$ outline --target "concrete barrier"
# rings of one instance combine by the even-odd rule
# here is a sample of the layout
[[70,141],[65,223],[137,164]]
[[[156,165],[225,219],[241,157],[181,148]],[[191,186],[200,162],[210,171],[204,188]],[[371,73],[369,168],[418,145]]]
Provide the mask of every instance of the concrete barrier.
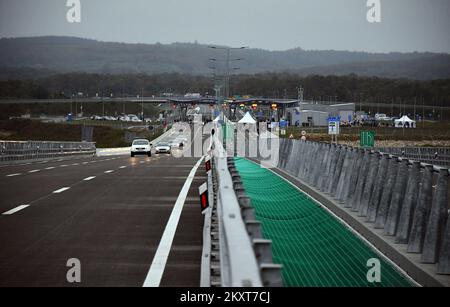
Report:
[[408,174],[408,181],[405,195],[398,225],[398,228],[395,241],[396,243],[407,244],[409,240],[409,236],[410,232],[415,209],[416,208],[419,189],[420,181],[420,162],[416,161],[411,164]]
[[448,215],[448,176],[449,174],[447,169],[441,169],[438,176],[435,193],[433,198],[431,210],[426,228],[422,256],[421,261],[424,263],[436,263],[438,259],[442,236],[445,230],[445,225]]
[[420,259],[424,263],[437,263],[438,274],[450,274],[450,238],[448,216],[448,192],[449,174],[447,169],[439,169],[435,192],[433,194],[433,174],[438,168],[384,153],[332,144],[283,139],[280,147],[281,155],[279,167],[293,176],[328,195],[343,205],[343,209],[357,212],[356,216],[365,218],[367,227],[382,229],[381,234],[388,237],[393,237],[393,242],[407,245],[406,249],[408,253],[421,253]]
[[335,198],[340,202],[344,203],[344,195],[349,186],[350,182],[350,178],[352,169],[352,161],[354,153],[354,152],[353,148],[349,147],[347,147],[345,156],[344,161],[342,167],[341,176],[340,176]]
[[334,180],[335,180],[335,177],[334,177],[338,162],[340,153],[341,151],[341,146],[336,146],[334,151],[332,155],[332,159],[330,167],[330,171],[328,177],[327,184],[325,188],[325,192],[329,194],[331,194]]
[[437,273],[440,274],[450,275],[450,219],[447,219],[446,227],[441,246],[439,260],[437,268]]
[[367,173],[369,168],[370,152],[370,151],[365,150],[363,154],[364,155],[361,162],[360,173],[359,172],[357,183],[353,197],[351,200],[352,205],[351,210],[357,212],[355,211],[359,211],[360,206],[361,202],[361,199],[364,189],[365,182],[367,178]]
[[422,251],[424,239],[426,231],[426,227],[431,207],[430,205],[432,200],[432,186],[433,168],[431,165],[427,165],[424,170],[422,175],[422,179],[420,187],[418,199],[418,203],[414,214],[411,232],[407,250],[410,253],[421,253]]
[[391,202],[389,208],[387,217],[384,229],[384,235],[395,236],[400,215],[407,183],[408,169],[408,160],[402,160],[399,165],[395,183],[392,194]]
[[339,184],[340,176],[342,173],[342,169],[346,154],[347,154],[347,147],[340,147],[339,155],[333,177],[331,190],[330,193],[333,197],[336,197],[338,184]]
[[389,162],[389,154],[380,154],[379,168],[376,179],[374,183],[373,193],[372,194],[370,200],[366,217],[366,221],[371,223],[375,223],[378,210],[383,190],[384,183],[387,175]]
[[387,217],[389,210],[391,199],[397,175],[399,161],[397,157],[394,157],[389,160],[389,164],[388,168],[387,177],[384,185],[379,207],[376,218],[375,223],[375,228],[383,229],[385,225]]
[[376,179],[379,168],[379,153],[371,152],[369,156],[370,161],[369,162],[369,170],[367,174],[366,184],[365,184],[361,199],[361,202],[358,215],[363,217],[367,216],[369,205],[374,187],[374,183]]
[[349,185],[346,189],[346,192],[344,196],[344,203],[345,201],[344,207],[351,208],[352,206],[352,200],[355,194],[358,178],[359,177],[361,172],[360,171],[364,155],[364,150],[359,149],[355,149],[353,161],[354,165],[352,165],[352,172],[351,172]]

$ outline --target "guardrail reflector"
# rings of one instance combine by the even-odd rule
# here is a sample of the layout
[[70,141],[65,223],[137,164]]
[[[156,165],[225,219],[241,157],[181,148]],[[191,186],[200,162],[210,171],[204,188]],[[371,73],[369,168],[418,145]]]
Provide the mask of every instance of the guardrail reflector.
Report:
[[199,189],[200,200],[201,208],[202,213],[207,209],[209,208],[209,204],[208,193],[207,183],[206,182],[200,186]]

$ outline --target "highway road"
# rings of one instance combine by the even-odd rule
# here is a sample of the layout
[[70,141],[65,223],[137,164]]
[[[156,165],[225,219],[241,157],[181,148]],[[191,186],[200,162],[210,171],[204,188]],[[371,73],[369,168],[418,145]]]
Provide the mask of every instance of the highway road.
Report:
[[[154,155],[150,158],[122,156],[98,157],[60,161],[52,161],[0,167],[0,286],[142,286],[148,277],[157,250],[163,254],[165,244],[160,244],[163,234],[174,232],[173,243],[169,245],[167,262],[162,265],[162,278],[155,283],[161,286],[199,286],[203,223],[198,197],[198,188],[206,179],[203,163],[198,163],[200,158],[175,158],[171,156]],[[72,258],[80,259],[81,266],[81,283],[69,283],[66,278],[68,270],[67,261]],[[168,223],[176,203],[182,210],[178,223]],[[195,176],[188,179],[190,172]],[[188,194],[183,197],[182,190]]]

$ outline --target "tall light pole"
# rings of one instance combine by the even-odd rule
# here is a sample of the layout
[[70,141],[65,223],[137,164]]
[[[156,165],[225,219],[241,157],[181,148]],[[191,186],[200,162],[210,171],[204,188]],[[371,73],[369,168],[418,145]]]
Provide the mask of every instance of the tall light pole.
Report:
[[[231,59],[231,50],[240,50],[249,48],[247,47],[239,47],[235,48],[231,47],[223,47],[211,46],[208,48],[219,50],[225,50],[226,52],[226,61],[225,59],[226,64],[225,69],[226,67],[225,86],[225,94],[228,99],[230,96],[230,62],[233,61],[238,61],[242,60],[241,58],[237,59]],[[216,59],[209,59],[213,61],[219,61]]]

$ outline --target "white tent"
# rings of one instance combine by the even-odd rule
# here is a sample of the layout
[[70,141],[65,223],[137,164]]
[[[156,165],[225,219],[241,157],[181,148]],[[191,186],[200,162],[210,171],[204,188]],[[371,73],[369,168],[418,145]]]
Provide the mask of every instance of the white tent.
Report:
[[395,120],[395,127],[398,128],[416,128],[416,121],[410,119],[408,116],[405,115],[399,119]]
[[250,114],[248,111],[244,116],[238,123],[243,124],[256,124],[256,122]]

